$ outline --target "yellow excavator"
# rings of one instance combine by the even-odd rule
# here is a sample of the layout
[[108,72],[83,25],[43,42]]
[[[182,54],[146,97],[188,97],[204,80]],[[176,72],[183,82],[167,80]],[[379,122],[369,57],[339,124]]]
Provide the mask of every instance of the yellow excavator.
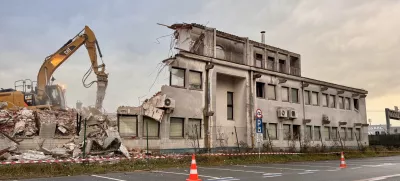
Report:
[[[108,75],[105,71],[105,65],[102,59],[101,51],[97,40],[92,30],[87,25],[86,27],[54,53],[46,57],[37,75],[37,81],[32,81],[29,79],[19,80],[14,83],[14,89],[0,89],[0,102],[7,102],[6,106],[11,109],[17,107],[27,107],[33,109],[43,109],[47,108],[56,109],[66,109],[65,90],[62,85],[53,84],[55,79],[52,76],[56,69],[63,63],[78,49],[83,45],[85,45],[89,55],[91,63],[89,70],[85,74],[82,79],[84,87],[89,88],[93,83],[97,82],[97,88],[95,108],[98,110],[102,110],[102,105],[108,83]],[[86,80],[93,70],[98,79],[87,84]],[[103,63],[99,65],[97,61],[97,50]],[[22,88],[22,90],[16,90]]]

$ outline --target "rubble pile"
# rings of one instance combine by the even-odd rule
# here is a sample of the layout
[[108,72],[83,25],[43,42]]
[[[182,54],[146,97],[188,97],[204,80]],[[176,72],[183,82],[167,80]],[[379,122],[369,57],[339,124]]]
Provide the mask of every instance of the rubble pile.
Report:
[[[85,156],[90,157],[100,157],[104,156],[109,157],[118,154],[123,155],[128,158],[131,158],[130,154],[127,149],[123,144],[117,128],[117,123],[115,115],[107,115],[96,112],[89,108],[81,110],[82,119],[77,120],[77,110],[31,110],[24,108],[17,110],[6,110],[4,105],[0,110],[0,160],[17,161],[42,160],[60,158],[81,158]],[[23,142],[25,137],[32,137],[37,146],[35,150],[20,150],[20,142]],[[54,144],[54,139],[60,136],[71,138],[61,144]]]

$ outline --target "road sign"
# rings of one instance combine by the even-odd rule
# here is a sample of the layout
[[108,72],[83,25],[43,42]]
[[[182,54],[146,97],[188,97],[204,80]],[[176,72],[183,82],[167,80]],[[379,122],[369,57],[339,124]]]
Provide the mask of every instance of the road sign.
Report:
[[256,117],[258,118],[262,118],[262,111],[259,109],[257,109],[256,112]]
[[256,133],[263,133],[262,120],[261,118],[257,118],[256,121]]

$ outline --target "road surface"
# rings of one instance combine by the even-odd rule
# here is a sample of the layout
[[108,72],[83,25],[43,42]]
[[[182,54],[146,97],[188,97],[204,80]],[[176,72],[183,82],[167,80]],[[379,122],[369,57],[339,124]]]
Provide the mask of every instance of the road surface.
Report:
[[[212,167],[203,167],[198,164],[198,173],[203,181],[286,181],[290,180],[303,181],[376,181],[380,180],[389,181],[396,181],[400,180],[400,156],[386,157],[362,159],[346,159],[347,168],[343,169],[339,168],[340,163],[339,159],[335,161],[301,162],[281,164],[265,164],[243,165],[224,166]],[[74,181],[80,180],[95,181],[184,181],[188,178],[190,163],[188,163],[188,167],[183,169],[174,168],[148,172],[144,171],[124,173],[116,173],[93,175],[88,175],[65,177],[34,179],[24,180],[27,181]]]

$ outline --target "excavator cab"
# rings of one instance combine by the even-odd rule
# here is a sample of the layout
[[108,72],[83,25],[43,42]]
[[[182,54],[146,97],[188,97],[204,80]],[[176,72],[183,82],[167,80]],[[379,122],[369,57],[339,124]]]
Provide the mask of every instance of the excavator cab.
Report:
[[47,99],[45,99],[46,101],[45,105],[53,105],[51,106],[57,109],[66,109],[65,100],[65,90],[62,86],[55,84],[57,85],[47,85],[46,88],[46,95]]

